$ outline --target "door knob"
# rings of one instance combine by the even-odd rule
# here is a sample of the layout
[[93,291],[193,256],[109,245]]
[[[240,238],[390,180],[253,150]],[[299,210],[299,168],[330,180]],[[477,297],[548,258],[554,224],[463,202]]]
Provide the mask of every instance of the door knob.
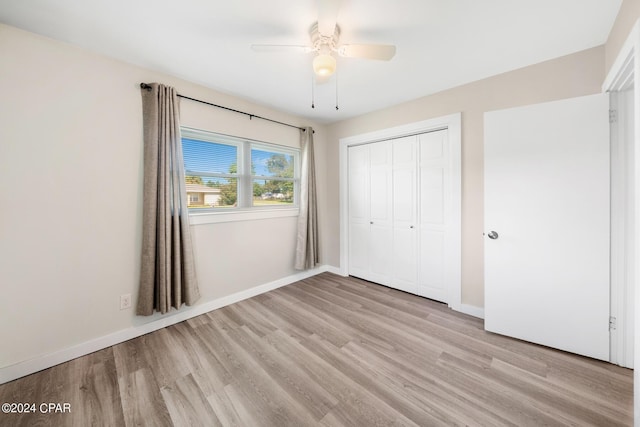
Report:
[[494,240],[498,238],[499,236],[497,232],[495,231],[491,231],[488,233],[488,237],[491,239],[495,239]]

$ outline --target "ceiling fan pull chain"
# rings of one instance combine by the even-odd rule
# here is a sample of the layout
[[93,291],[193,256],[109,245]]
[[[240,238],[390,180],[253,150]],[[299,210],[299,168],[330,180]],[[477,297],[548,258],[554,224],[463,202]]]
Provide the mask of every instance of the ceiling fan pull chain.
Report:
[[336,105],[335,108],[337,112],[339,110],[338,101],[338,74],[336,71],[335,76],[335,85],[336,93],[335,97],[336,101]]
[[314,109],[315,109],[315,97],[314,93],[315,85],[315,77],[313,73],[311,75],[311,85],[312,99],[311,108]]

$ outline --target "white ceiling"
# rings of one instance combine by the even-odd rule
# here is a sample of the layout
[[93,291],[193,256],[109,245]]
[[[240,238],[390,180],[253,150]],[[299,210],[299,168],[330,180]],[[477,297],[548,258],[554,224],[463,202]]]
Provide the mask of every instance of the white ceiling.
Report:
[[250,44],[308,44],[308,29],[318,17],[316,0],[31,0],[0,0],[0,22],[84,47],[118,59],[180,77],[196,83],[320,122],[328,123],[349,118],[490,76],[589,48],[604,44],[623,0],[395,0],[343,0],[338,17],[342,43],[376,43],[397,45],[397,54],[391,62],[385,62],[348,58],[338,58],[338,87],[339,111],[335,109],[335,78],[315,89],[315,109],[311,108],[311,54],[257,53],[250,50]]

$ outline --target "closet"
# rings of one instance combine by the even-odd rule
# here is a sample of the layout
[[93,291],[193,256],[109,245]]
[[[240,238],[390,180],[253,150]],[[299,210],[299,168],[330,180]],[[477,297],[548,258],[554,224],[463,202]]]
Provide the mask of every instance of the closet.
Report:
[[445,261],[448,251],[452,250],[451,240],[457,236],[453,229],[454,222],[451,213],[453,204],[452,187],[452,158],[447,129],[348,147],[348,237],[349,271],[350,275],[439,301],[448,302],[446,282],[448,275],[457,273],[448,268]]

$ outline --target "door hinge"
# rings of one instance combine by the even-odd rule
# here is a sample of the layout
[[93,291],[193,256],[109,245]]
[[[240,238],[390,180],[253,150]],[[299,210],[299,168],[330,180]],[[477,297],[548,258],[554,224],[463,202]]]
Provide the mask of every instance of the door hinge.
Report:
[[609,320],[609,330],[616,330],[616,317],[610,317]]
[[616,123],[618,120],[618,111],[614,109],[610,109],[612,110],[609,110],[609,119],[610,123]]

